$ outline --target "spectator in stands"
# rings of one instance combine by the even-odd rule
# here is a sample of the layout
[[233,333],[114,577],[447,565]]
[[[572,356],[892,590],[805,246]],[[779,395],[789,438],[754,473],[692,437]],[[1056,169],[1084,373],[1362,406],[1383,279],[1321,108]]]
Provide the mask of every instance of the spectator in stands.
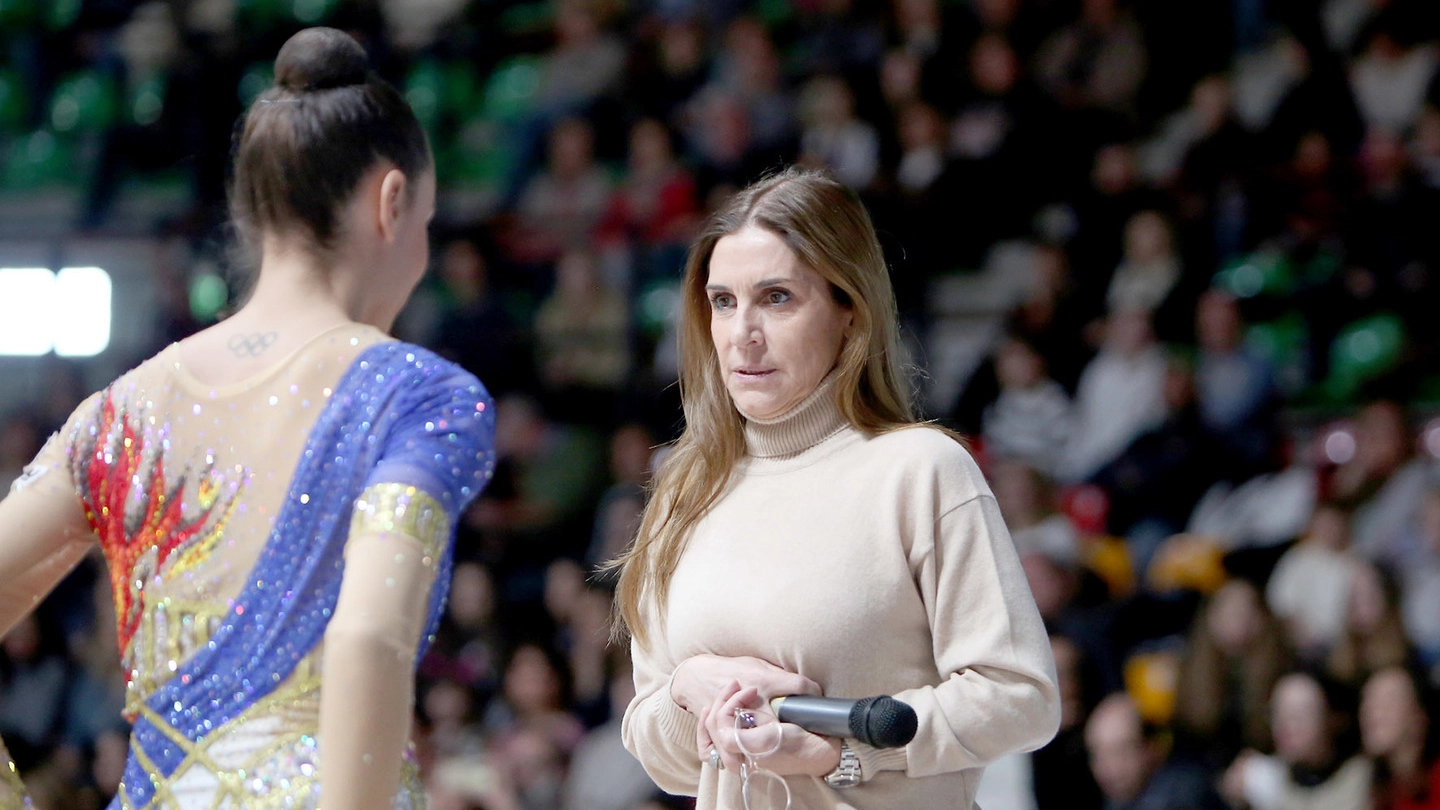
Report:
[[439,276],[452,305],[439,320],[433,342],[435,350],[477,376],[483,375],[488,389],[500,397],[524,385],[529,376],[526,337],[502,304],[492,283],[490,263],[473,240],[461,238],[449,243],[441,253]]
[[0,705],[0,733],[6,741],[16,766],[23,772],[45,762],[60,741],[65,719],[65,699],[72,671],[64,653],[63,640],[50,618],[42,612],[26,615],[0,642]]
[[1071,401],[1062,387],[1047,375],[1044,360],[1035,347],[1017,335],[1006,339],[995,353],[995,371],[1000,387],[999,397],[984,412],[982,430],[986,453],[996,458],[1021,460],[1050,476],[1060,469],[1061,453],[1073,427]]
[[1159,729],[1145,725],[1131,698],[1123,694],[1113,694],[1099,703],[1086,724],[1085,739],[1095,780],[1105,797],[1107,810],[1217,810],[1224,807],[1204,771],[1171,758]]
[[[795,137],[796,116],[794,101],[784,84],[780,57],[770,32],[757,19],[742,17],[731,22],[724,31],[722,51],[717,55],[713,79],[700,93],[702,97],[718,92],[735,99],[743,110],[750,136],[757,147],[767,151],[783,148]],[[742,184],[746,178],[736,178]]]
[[1079,646],[1066,636],[1051,634],[1051,646],[1056,665],[1057,679],[1061,700],[1061,719],[1059,731],[1052,741],[1031,755],[1035,808],[1043,810],[1101,810],[1103,800],[1100,790],[1091,774],[1084,740],[1084,727],[1095,699],[1096,678],[1089,670],[1090,665]]
[[1115,271],[1107,291],[1107,307],[1110,312],[1134,311],[1157,312],[1181,281],[1182,269],[1170,223],[1159,211],[1143,210],[1134,214],[1125,224],[1122,261]]
[[578,744],[566,779],[560,810],[630,810],[654,795],[658,789],[638,761],[625,749],[621,733],[621,722],[625,708],[634,697],[634,685],[629,662],[624,655],[611,658],[617,663],[609,681],[610,721],[590,731]]
[[1355,567],[1350,587],[1343,633],[1326,661],[1326,672],[1333,680],[1357,691],[1374,672],[1391,667],[1409,665],[1413,659],[1413,650],[1407,638],[1401,617],[1399,585],[1389,571],[1364,561]]
[[603,444],[592,431],[547,420],[533,399],[513,394],[497,403],[496,449],[500,459],[495,476],[496,483],[467,513],[466,522],[481,535],[483,545],[493,550],[492,571],[496,579],[497,603],[511,630],[527,629],[538,619],[532,609],[542,600],[545,567],[561,556],[578,556],[582,551],[591,526],[590,513],[603,480]]
[[[523,770],[539,761],[568,757],[583,736],[583,724],[570,712],[571,686],[570,673],[562,654],[547,645],[537,642],[525,642],[516,646],[505,665],[501,692],[485,711],[481,726],[500,760],[513,756],[513,767]],[[548,778],[549,774],[532,774],[535,779]]]
[[1365,405],[1355,417],[1355,448],[1353,456],[1334,471],[1331,483],[1335,498],[1354,511],[1351,524],[1356,553],[1371,559],[1392,562],[1405,526],[1415,514],[1427,485],[1429,461],[1416,456],[1405,410],[1401,404],[1392,400],[1378,400]]
[[1053,125],[1049,102],[1030,85],[1012,45],[999,33],[982,34],[969,50],[963,93],[957,99],[948,139],[953,162],[943,181],[946,199],[958,220],[968,224],[960,233],[951,233],[948,241],[959,265],[977,265],[993,241],[1025,235],[1036,207],[1056,190],[1049,128]]
[[991,464],[989,474],[996,499],[1017,550],[1023,556],[1032,552],[1041,553],[1061,564],[1076,566],[1081,560],[1080,542],[1075,527],[1066,516],[1057,511],[1057,499],[1053,483],[1044,473],[1021,460],[1000,458]]
[[1243,466],[1236,479],[1245,477],[1245,471],[1258,472],[1269,458],[1274,441],[1273,411],[1276,401],[1273,369],[1267,361],[1244,343],[1244,325],[1236,298],[1222,290],[1212,289],[1200,296],[1195,315],[1195,331],[1199,350],[1195,376],[1200,419],[1210,436],[1222,444],[1229,455]]
[[856,75],[871,70],[879,63],[884,46],[884,34],[873,5],[853,0],[828,0],[820,3],[797,5],[797,29],[791,57],[797,69],[814,74]]
[[1089,108],[1132,115],[1136,112],[1135,103],[1146,70],[1147,58],[1142,32],[1132,16],[1121,7],[1121,0],[1084,0],[1079,19],[1056,32],[1044,44],[1037,55],[1037,73],[1042,85],[1063,106],[1073,109]]
[[1167,361],[1163,383],[1164,420],[1139,434],[1114,458],[1088,478],[1105,489],[1110,499],[1108,522],[1110,533],[1125,537],[1136,574],[1144,578],[1154,554],[1168,537],[1183,531],[1196,504],[1208,488],[1227,474],[1227,459],[1215,451],[1214,442],[1205,431],[1195,404],[1193,378],[1186,359],[1172,355]]
[[1360,732],[1364,750],[1375,762],[1374,806],[1381,810],[1433,810],[1440,807],[1440,766],[1431,700],[1422,680],[1405,668],[1395,667],[1377,672],[1365,684],[1360,701]]
[[842,182],[859,191],[867,191],[875,179],[879,168],[880,146],[878,134],[872,125],[856,117],[854,94],[841,78],[833,76],[819,76],[805,85],[799,99],[802,125],[800,163],[816,168],[828,168]]
[[678,126],[679,109],[704,85],[709,62],[706,34],[697,21],[685,18],[667,19],[651,40],[647,40],[637,59],[633,60],[631,77],[627,81],[627,94],[633,98],[644,114],[672,126]]
[[1057,475],[1063,481],[1079,481],[1087,479],[1116,458],[1140,435],[1161,423],[1165,418],[1164,383],[1168,363],[1164,352],[1155,342],[1149,313],[1141,311],[1121,311],[1110,316],[1105,328],[1105,340],[1100,352],[1086,367],[1080,379],[1075,399],[1076,411],[1075,430],[1066,445]]
[[1401,567],[1402,613],[1408,636],[1418,649],[1421,660],[1428,668],[1440,664],[1440,478],[1433,475],[1420,509],[1409,530],[1408,552]]
[[603,285],[594,255],[581,249],[570,249],[559,258],[555,290],[541,305],[536,317],[537,362],[542,386],[558,401],[561,397],[571,401],[565,412],[568,418],[586,421],[609,418],[613,408],[613,397],[623,384],[631,366],[628,325],[629,317],[626,299],[618,292]]
[[590,124],[579,118],[566,118],[557,123],[548,135],[549,153],[548,168],[528,182],[518,204],[518,228],[511,249],[520,260],[528,262],[551,262],[566,250],[584,246],[604,212],[611,193],[609,178],[594,160],[594,135]]
[[651,469],[652,449],[656,440],[643,425],[627,424],[617,429],[610,437],[610,474],[613,482],[602,497],[596,511],[595,523],[585,561],[592,575],[604,581],[613,579],[613,573],[597,571],[598,567],[618,557],[634,539],[645,505]]
[[477,562],[465,561],[455,565],[446,612],[435,635],[435,640],[420,665],[421,709],[430,726],[429,742],[440,757],[475,750],[473,735],[467,725],[478,716],[500,685],[502,628],[495,612],[495,586],[488,570]]
[[603,95],[617,88],[625,66],[625,46],[619,39],[605,30],[600,14],[601,6],[581,0],[562,0],[556,4],[554,21],[555,47],[544,58],[540,71],[537,101],[539,112],[549,117],[579,114]]
[[1362,117],[1367,125],[1395,132],[1404,131],[1414,124],[1420,112],[1428,88],[1440,62],[1440,49],[1431,43],[1408,46],[1402,44],[1396,32],[1379,27],[1371,33],[1363,52],[1350,69],[1350,84]]
[[1226,772],[1221,788],[1232,807],[1254,810],[1334,810],[1367,806],[1372,778],[1371,761],[1354,751],[1353,716],[1340,689],[1326,686],[1308,673],[1292,673],[1282,678],[1275,686],[1271,707],[1275,756],[1266,756],[1253,750],[1244,750]]
[[607,252],[626,245],[633,245],[638,275],[627,289],[639,289],[645,280],[674,278],[683,263],[683,252],[698,224],[699,202],[695,179],[675,156],[670,133],[659,120],[647,118],[636,122],[630,129],[627,174],[612,196],[606,214],[599,227],[597,238]]
[[1176,690],[1174,723],[1180,745],[1197,753],[1206,762],[1217,766],[1228,762],[1244,748],[1267,750],[1271,741],[1269,702],[1271,692],[1288,663],[1289,653],[1282,626],[1269,612],[1257,587],[1246,579],[1233,579],[1216,591],[1196,615],[1180,665]]
[[36,457],[45,440],[45,428],[36,415],[20,413],[6,419],[0,426],[0,493],[8,492],[12,484],[21,478],[27,465]]
[[1311,660],[1322,660],[1339,640],[1344,631],[1349,594],[1360,562],[1350,550],[1351,542],[1347,510],[1333,503],[1322,503],[1316,507],[1305,537],[1280,558],[1267,585],[1266,600],[1271,610],[1285,623],[1290,643],[1302,657]]

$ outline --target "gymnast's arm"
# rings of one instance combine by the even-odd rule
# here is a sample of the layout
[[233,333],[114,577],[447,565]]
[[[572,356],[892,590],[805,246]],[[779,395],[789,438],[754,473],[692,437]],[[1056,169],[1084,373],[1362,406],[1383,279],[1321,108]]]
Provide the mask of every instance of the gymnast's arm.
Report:
[[401,415],[387,436],[385,451],[354,506],[339,597],[324,638],[320,708],[321,793],[326,810],[389,810],[399,785],[402,756],[410,736],[416,655],[430,615],[438,573],[462,509],[487,485],[494,467],[494,407],[482,384],[456,366],[416,364],[426,371],[395,407]]
[[[322,794],[325,807],[347,810],[390,809],[399,786],[402,754],[409,739],[414,692],[415,657],[425,625],[430,592],[435,582],[441,550],[434,537],[422,538],[409,531],[390,529],[367,517],[359,504],[345,551],[345,569],[338,604],[325,633],[320,713]],[[360,500],[362,504],[387,497],[381,488],[372,487]],[[430,497],[417,490],[419,500]]]
[[[94,536],[71,478],[63,444],[57,437],[52,439],[0,503],[0,638],[18,624],[68,574],[93,546]],[[0,808],[8,809],[26,806],[22,788],[6,751],[0,742]]]

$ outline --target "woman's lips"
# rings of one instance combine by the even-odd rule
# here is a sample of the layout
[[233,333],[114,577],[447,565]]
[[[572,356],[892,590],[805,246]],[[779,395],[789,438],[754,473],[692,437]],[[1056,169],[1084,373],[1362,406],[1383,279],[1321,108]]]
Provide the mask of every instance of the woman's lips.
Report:
[[755,369],[737,368],[733,372],[744,379],[759,379],[773,373],[774,369]]

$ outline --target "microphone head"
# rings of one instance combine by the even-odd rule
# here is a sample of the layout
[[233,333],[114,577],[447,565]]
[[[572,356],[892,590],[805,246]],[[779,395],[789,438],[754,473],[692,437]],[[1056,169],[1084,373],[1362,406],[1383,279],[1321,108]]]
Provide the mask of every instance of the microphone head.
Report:
[[918,718],[912,707],[889,696],[879,696],[857,700],[850,713],[849,724],[854,738],[863,743],[879,748],[903,747],[913,739],[918,729]]

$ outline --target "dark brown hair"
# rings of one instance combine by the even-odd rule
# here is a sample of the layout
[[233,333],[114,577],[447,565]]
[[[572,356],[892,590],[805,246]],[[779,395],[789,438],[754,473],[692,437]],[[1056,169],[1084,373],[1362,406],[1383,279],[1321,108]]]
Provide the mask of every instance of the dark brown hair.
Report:
[[230,193],[231,215],[248,247],[258,247],[258,237],[265,232],[303,235],[321,250],[331,248],[338,229],[338,209],[351,198],[365,173],[381,160],[391,162],[413,182],[433,163],[426,137],[412,110],[396,89],[369,69],[366,51],[350,35],[332,28],[308,28],[292,36],[280,50],[274,65],[275,83],[250,105],[234,146],[234,167]]

